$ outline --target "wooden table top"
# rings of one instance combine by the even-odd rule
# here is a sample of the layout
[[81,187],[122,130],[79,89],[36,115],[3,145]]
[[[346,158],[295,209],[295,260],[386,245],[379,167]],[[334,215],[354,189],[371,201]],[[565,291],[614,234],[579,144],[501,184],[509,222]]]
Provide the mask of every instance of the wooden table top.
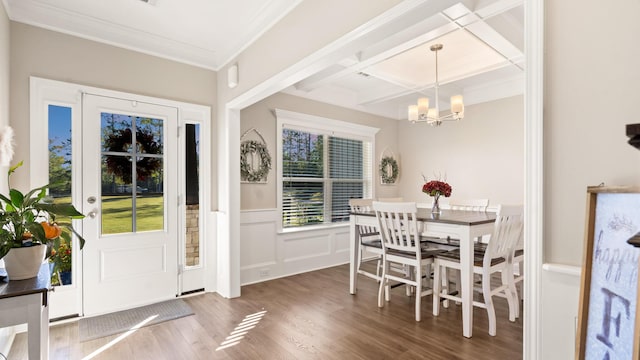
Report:
[[40,293],[44,293],[46,300],[46,295],[51,288],[49,266],[47,263],[43,263],[37,276],[31,279],[19,280],[14,280],[6,279],[0,282],[0,299],[33,294]]
[[[495,222],[496,218],[496,213],[492,212],[467,211],[461,210],[441,210],[441,214],[432,214],[431,209],[425,208],[418,208],[417,215],[417,221],[443,223],[472,226],[470,225],[478,225]],[[369,212],[357,212],[359,213],[350,212],[350,214],[354,214],[368,216],[375,216],[375,212],[371,211]]]

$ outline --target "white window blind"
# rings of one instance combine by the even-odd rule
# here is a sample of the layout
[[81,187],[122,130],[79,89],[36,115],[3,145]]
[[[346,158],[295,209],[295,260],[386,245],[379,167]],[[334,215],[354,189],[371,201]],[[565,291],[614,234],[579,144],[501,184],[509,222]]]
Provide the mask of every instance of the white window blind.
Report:
[[372,162],[373,136],[365,136],[356,132],[351,136],[344,129],[337,135],[332,131],[321,128],[314,128],[312,120],[302,126],[298,123],[288,124],[284,121],[279,128],[281,129],[280,158],[282,168],[280,192],[282,220],[282,228],[288,228],[345,222],[349,220],[349,209],[348,200],[352,198],[372,197]]

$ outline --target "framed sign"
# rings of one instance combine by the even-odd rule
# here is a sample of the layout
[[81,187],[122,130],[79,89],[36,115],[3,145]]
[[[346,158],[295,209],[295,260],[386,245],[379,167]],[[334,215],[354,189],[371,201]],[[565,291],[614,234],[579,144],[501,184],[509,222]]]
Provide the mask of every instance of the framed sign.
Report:
[[576,359],[610,359],[638,359],[638,327],[637,323],[638,295],[638,270],[640,249],[630,246],[627,241],[640,231],[640,187],[600,187],[588,187],[587,216],[583,261],[576,347]]

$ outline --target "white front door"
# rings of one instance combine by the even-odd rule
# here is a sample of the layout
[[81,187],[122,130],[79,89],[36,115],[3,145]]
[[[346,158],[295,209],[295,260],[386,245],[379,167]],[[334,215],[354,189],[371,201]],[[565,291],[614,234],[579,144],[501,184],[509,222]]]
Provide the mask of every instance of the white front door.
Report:
[[178,294],[178,170],[178,147],[177,142],[178,114],[176,108],[133,101],[85,94],[83,100],[82,159],[83,213],[88,215],[83,221],[83,232],[86,242],[82,255],[83,259],[83,315],[94,315],[168,299]]

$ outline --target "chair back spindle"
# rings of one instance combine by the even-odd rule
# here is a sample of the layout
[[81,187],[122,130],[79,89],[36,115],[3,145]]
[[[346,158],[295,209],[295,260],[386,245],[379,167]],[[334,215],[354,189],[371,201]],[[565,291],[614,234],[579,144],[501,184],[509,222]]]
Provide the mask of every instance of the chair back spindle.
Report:
[[511,262],[515,248],[522,238],[523,230],[523,206],[501,205],[498,210],[497,216],[492,235],[486,250],[484,260],[484,266],[489,266],[492,259],[502,258]]
[[406,203],[398,203],[374,202],[373,206],[378,222],[384,247],[395,250],[415,253],[420,254],[420,244],[417,226],[417,207],[415,203],[408,202]]
[[[371,199],[349,199],[350,210],[356,213],[369,212],[373,211],[373,206],[372,208],[373,200]],[[368,236],[372,236],[377,235],[378,231],[375,226],[359,225],[359,232],[361,241]]]
[[486,212],[489,204],[489,199],[451,199],[449,202],[449,208],[452,210],[475,211],[479,211]]

